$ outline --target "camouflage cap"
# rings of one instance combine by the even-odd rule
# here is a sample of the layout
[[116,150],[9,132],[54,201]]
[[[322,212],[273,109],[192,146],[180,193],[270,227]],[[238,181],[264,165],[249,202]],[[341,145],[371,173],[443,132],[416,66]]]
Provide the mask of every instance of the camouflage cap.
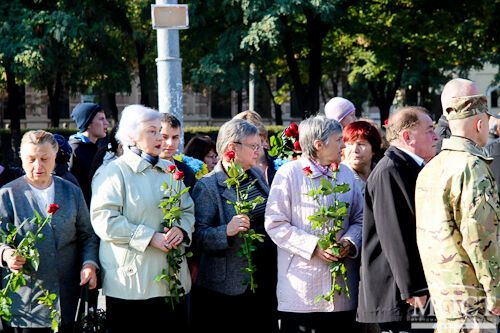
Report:
[[500,118],[500,116],[488,110],[488,104],[486,96],[482,95],[476,95],[470,96],[456,97],[452,98],[446,110],[445,116],[449,120],[463,119],[477,115],[482,113],[486,113],[496,118]]

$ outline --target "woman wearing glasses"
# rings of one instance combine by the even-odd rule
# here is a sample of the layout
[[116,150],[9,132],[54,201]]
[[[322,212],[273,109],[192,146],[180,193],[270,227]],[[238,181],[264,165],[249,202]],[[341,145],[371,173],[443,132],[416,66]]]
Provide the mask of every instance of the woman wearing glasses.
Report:
[[[217,152],[221,159],[212,172],[200,179],[197,183],[193,192],[196,220],[194,238],[195,245],[200,257],[200,266],[195,288],[193,292],[193,321],[197,326],[194,331],[202,331],[233,332],[241,327],[242,320],[252,314],[252,320],[245,320],[245,330],[252,331],[273,332],[278,322],[273,320],[271,308],[275,301],[275,281],[269,278],[276,269],[276,259],[274,246],[264,231],[264,221],[265,201],[257,206],[247,215],[237,215],[233,206],[228,201],[236,202],[236,192],[234,187],[228,188],[225,182],[230,163],[225,159],[226,152],[234,151],[234,161],[242,166],[248,177],[239,190],[250,186],[248,201],[259,196],[267,200],[269,189],[259,170],[255,167],[261,147],[259,132],[255,126],[242,119],[233,119],[222,126],[219,131],[216,146]],[[250,229],[265,235],[265,242],[257,244],[257,249],[252,255],[258,271],[254,274],[258,286],[254,294],[245,282],[249,275],[243,271],[248,265],[246,257],[238,255],[243,239],[237,235]],[[219,318],[223,316],[223,320],[206,321],[201,318]]]

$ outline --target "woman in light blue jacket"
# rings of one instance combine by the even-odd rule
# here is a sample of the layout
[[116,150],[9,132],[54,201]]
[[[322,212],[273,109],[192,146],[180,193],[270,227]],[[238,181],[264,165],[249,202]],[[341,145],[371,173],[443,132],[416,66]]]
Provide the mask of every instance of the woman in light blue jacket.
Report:
[[[172,163],[158,158],[161,148],[161,114],[154,110],[138,105],[131,105],[124,109],[116,136],[124,148],[123,155],[98,171],[92,180],[91,220],[95,231],[101,240],[100,251],[100,260],[103,271],[103,292],[106,296],[107,315],[109,332],[141,331],[146,327],[158,331],[168,328],[184,329],[185,304],[175,304],[174,309],[164,299],[171,296],[170,290],[164,281],[156,281],[155,278],[168,268],[166,253],[173,248],[189,246],[194,223],[194,213],[193,202],[188,193],[181,197],[180,206],[182,213],[179,223],[169,230],[161,226],[163,214],[159,204],[163,196],[162,183],[171,184],[173,173],[167,173],[167,169]],[[190,290],[191,282],[185,257],[181,264],[180,276],[181,284],[187,294]]]

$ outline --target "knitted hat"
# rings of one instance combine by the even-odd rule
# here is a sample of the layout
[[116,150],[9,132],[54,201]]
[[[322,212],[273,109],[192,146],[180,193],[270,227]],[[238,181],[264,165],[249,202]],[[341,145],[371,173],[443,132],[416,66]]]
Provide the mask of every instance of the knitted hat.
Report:
[[86,131],[95,116],[99,112],[104,110],[100,105],[93,103],[81,103],[76,105],[71,114],[71,116],[75,122],[80,132]]
[[324,111],[327,118],[336,120],[340,122],[344,118],[351,113],[355,111],[355,107],[353,103],[346,99],[341,97],[333,97],[325,106]]
[[72,148],[69,144],[65,137],[59,134],[53,134],[54,138],[57,142],[59,146],[59,150],[58,150],[56,158],[56,162],[63,163],[67,163],[70,159],[72,152]]

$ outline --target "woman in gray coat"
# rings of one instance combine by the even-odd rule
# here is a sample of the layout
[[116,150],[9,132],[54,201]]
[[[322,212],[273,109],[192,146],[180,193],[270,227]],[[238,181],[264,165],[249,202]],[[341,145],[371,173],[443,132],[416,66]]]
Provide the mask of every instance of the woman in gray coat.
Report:
[[[196,220],[194,238],[200,261],[199,271],[196,283],[197,288],[193,292],[193,311],[195,325],[200,324],[194,331],[202,331],[233,332],[241,328],[241,322],[245,321],[245,330],[257,332],[274,332],[277,326],[275,289],[276,285],[276,247],[264,232],[264,220],[265,202],[256,206],[248,215],[237,215],[234,208],[228,201],[236,202],[236,192],[234,187],[228,188],[225,182],[229,163],[222,158],[211,173],[198,180],[193,193]],[[257,127],[244,120],[234,119],[222,125],[219,131],[216,146],[218,155],[223,157],[227,151],[235,152],[235,162],[240,164],[248,176],[248,180],[240,189],[257,180],[249,192],[248,201],[258,196],[267,199],[269,189],[259,169],[254,167],[262,147]],[[248,274],[242,270],[247,267],[247,258],[238,254],[243,240],[237,235],[250,229],[265,235],[264,243],[257,243],[257,250],[252,254],[257,270],[254,277],[258,286],[254,294],[243,281],[248,280]],[[222,313],[224,319],[207,322],[204,318],[220,318]]]
[[[19,289],[17,293],[10,295],[12,302],[12,319],[8,324],[14,332],[50,332],[51,323],[50,312],[46,306],[38,304],[38,298],[43,294],[38,286],[41,282],[44,288],[57,295],[56,306],[61,315],[60,332],[72,332],[72,325],[80,292],[79,286],[88,283],[92,290],[96,285],[96,277],[98,240],[93,231],[90,222],[89,213],[80,189],[71,183],[53,175],[58,145],[52,134],[40,130],[27,132],[23,137],[20,152],[25,176],[17,179],[4,186],[0,191],[0,216],[2,229],[6,231],[9,225],[18,227],[25,220],[31,220],[36,210],[43,218],[48,214],[47,209],[53,203],[58,204],[60,208],[52,217],[51,221],[42,228],[44,239],[37,241],[36,246],[40,255],[39,269],[32,275],[25,275],[27,283]],[[0,248],[1,267],[16,272],[22,268],[26,262],[25,258],[15,254],[15,250],[10,245],[1,243]],[[17,244],[29,231],[35,232],[35,225],[27,222],[18,233],[16,240]],[[6,276],[8,272],[3,272],[4,279],[2,285],[3,289],[7,281]]]

